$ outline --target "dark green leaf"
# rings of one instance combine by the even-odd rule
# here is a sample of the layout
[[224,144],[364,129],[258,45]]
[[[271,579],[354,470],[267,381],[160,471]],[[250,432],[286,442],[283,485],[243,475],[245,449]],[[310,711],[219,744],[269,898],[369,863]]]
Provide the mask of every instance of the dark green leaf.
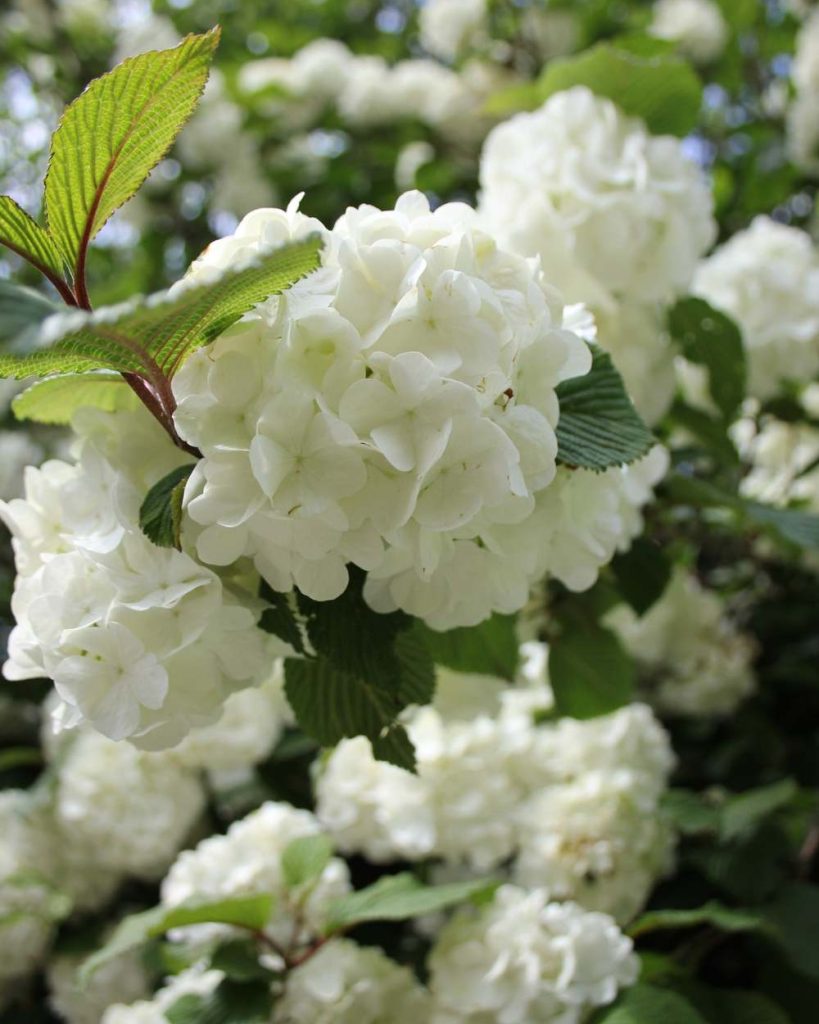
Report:
[[723,840],[733,840],[748,834],[770,815],[792,802],[798,794],[798,787],[792,779],[784,779],[774,783],[733,796],[726,803],[721,811],[720,835]]
[[628,551],[617,555],[612,562],[612,567],[620,593],[639,616],[643,615],[662,595],[669,581],[671,573],[671,563],[660,546],[646,538],[637,538],[632,544]]
[[399,724],[393,724],[388,730],[371,741],[373,754],[376,759],[390,763],[413,773],[417,773],[417,760],[415,750],[411,740],[405,728]]
[[796,970],[812,978],[819,978],[819,886],[793,883],[787,886],[772,904],[766,908],[766,919],[779,944]]
[[259,950],[255,938],[239,938],[227,940],[219,944],[209,956],[209,968],[221,971],[230,978],[241,981],[260,980],[270,980],[271,976],[269,971],[259,962]]
[[85,374],[71,374],[49,377],[34,383],[12,401],[12,410],[19,421],[29,420],[52,425],[68,425],[75,412],[81,408],[92,407],[111,412],[134,407],[139,402],[120,374],[113,371],[96,371]]
[[557,388],[560,410],[557,432],[559,461],[566,465],[599,471],[636,461],[647,453],[656,440],[638,415],[608,354],[592,345],[592,367],[588,375],[563,381]]
[[157,546],[180,548],[180,536],[182,513],[182,503],[185,486],[194,468],[193,464],[185,464],[174,469],[153,486],[146,496],[140,509],[140,526],[144,534]]
[[678,344],[684,357],[692,362],[707,368],[711,396],[727,422],[733,421],[745,395],[746,377],[746,363],[742,337],[739,329],[730,317],[709,305],[704,299],[687,297],[677,301],[668,314],[669,331]]
[[549,674],[557,709],[560,714],[580,719],[586,719],[609,713],[629,702],[634,693],[634,664],[615,635],[595,622],[572,618],[566,622],[560,636],[551,643],[549,655]]
[[721,813],[719,808],[707,802],[700,794],[685,789],[670,789],[663,794],[661,801],[661,809],[671,820],[677,830],[686,835],[696,835],[706,833],[716,833],[719,829]]
[[498,676],[510,680],[514,680],[517,669],[519,652],[514,616],[494,614],[478,626],[452,629],[446,632],[439,632],[420,625],[426,645],[435,663],[460,672]]
[[43,764],[43,752],[37,747],[19,747],[10,747],[0,750],[0,772],[7,771],[21,767],[37,766]]
[[673,403],[670,415],[676,425],[693,435],[706,449],[713,458],[726,465],[735,466],[739,463],[739,454],[727,430],[728,424],[720,417],[715,416],[677,400]]
[[761,915],[750,910],[734,909],[713,901],[698,908],[692,909],[673,909],[649,911],[637,918],[628,928],[628,934],[635,938],[646,933],[662,930],[684,929],[706,925],[727,932],[743,932],[764,930],[765,922]]
[[336,900],[329,908],[326,931],[330,933],[367,921],[401,921],[440,911],[475,898],[485,896],[496,888],[497,882],[486,880],[475,880],[436,886],[426,886],[408,872],[384,877],[369,887]]
[[267,604],[262,614],[259,624],[260,628],[267,632],[277,636],[292,647],[297,653],[305,653],[304,642],[300,625],[291,605],[289,595],[276,592],[263,583],[260,596]]
[[329,838],[323,834],[299,837],[287,844],[281,856],[281,864],[284,881],[288,887],[294,888],[316,880],[322,873],[332,856],[333,846]]
[[684,997],[673,991],[648,984],[640,983],[622,992],[614,1005],[599,1012],[592,1018],[592,1024],[706,1024],[705,1019]]
[[270,985],[262,981],[243,981],[225,977],[209,995],[189,994],[181,997],[163,1013],[169,1024],[263,1024],[270,1020],[273,1003]]
[[718,1015],[715,1020],[720,1024],[790,1024],[790,1019],[782,1009],[761,993],[741,990],[723,991],[714,991],[713,995]]
[[700,108],[702,89],[699,79],[688,63],[681,59],[667,54],[636,53],[633,45],[627,49],[618,47],[616,43],[602,43],[577,55],[550,61],[540,79],[540,92],[542,99],[577,85],[584,85],[598,95],[611,99],[626,113],[643,119],[652,133],[685,135],[696,126]]

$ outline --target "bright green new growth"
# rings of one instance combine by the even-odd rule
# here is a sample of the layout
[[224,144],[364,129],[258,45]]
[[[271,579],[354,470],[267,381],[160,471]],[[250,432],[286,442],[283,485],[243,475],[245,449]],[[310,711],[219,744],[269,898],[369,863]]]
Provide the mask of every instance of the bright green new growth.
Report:
[[0,242],[18,255],[25,259],[52,281],[61,279],[63,275],[63,259],[59,250],[46,230],[38,224],[9,196],[0,196]]
[[112,412],[135,407],[138,401],[129,389],[121,375],[113,371],[98,371],[81,374],[67,374],[49,377],[30,386],[12,401],[12,410],[16,419],[21,421],[30,420],[51,425],[68,425],[77,409],[92,407],[108,412]]
[[219,39],[218,27],[205,34],[188,36],[174,49],[145,53],[129,59],[95,81],[66,110],[53,137],[48,171],[46,176],[44,203],[49,233],[72,270],[79,305],[86,306],[84,271],[87,246],[111,215],[137,191],[153,167],[159,162],[192,112],[207,82],[208,68]]

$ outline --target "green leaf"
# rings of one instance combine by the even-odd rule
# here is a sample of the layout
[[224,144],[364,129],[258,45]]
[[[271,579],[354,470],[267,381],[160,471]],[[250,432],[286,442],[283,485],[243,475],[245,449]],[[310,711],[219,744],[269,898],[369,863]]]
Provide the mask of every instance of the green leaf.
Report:
[[750,834],[769,816],[792,802],[798,794],[798,787],[792,779],[782,779],[772,784],[735,795],[728,800],[721,811],[720,835],[723,840],[730,841]]
[[243,981],[232,978],[224,978],[213,991],[207,995],[189,994],[183,996],[163,1012],[169,1024],[265,1024],[270,1018],[273,1002],[270,984],[261,980]]
[[21,767],[38,766],[43,764],[43,754],[39,747],[15,746],[0,750],[0,772],[8,771]]
[[[232,938],[219,944],[209,956],[209,969],[220,970],[230,978],[241,981],[246,981],[262,979],[270,981],[270,972],[259,961],[259,951],[255,938]],[[202,958],[200,953],[195,959]]]
[[746,381],[746,361],[741,332],[733,320],[700,298],[687,297],[678,301],[670,310],[668,316],[669,331],[686,359],[707,369],[711,396],[727,422],[733,421],[745,395]]
[[588,719],[609,713],[629,702],[633,697],[635,677],[634,664],[615,635],[595,622],[572,616],[566,623],[558,638],[551,643],[549,653],[549,675],[558,713],[580,719]]
[[283,877],[286,885],[292,889],[317,880],[332,857],[333,847],[331,840],[324,834],[299,837],[287,844],[281,856],[281,862]]
[[684,789],[670,789],[663,794],[661,800],[662,811],[669,817],[678,831],[685,835],[700,835],[704,833],[716,833],[720,827],[721,812],[719,808],[708,803],[700,794]]
[[782,1009],[761,993],[741,990],[713,990],[713,996],[716,1006],[718,1024],[791,1024],[790,1019]]
[[438,632],[419,624],[426,645],[435,663],[460,672],[478,674],[492,675],[511,680],[515,678],[519,656],[515,616],[495,614],[478,626],[453,629],[445,632]]
[[407,771],[417,774],[417,761],[415,749],[405,728],[399,724],[393,724],[383,733],[371,741],[373,755],[378,760],[384,761],[402,768]]
[[608,354],[596,346],[590,346],[592,350],[592,367],[588,375],[563,381],[556,389],[560,411],[557,429],[558,461],[570,466],[602,471],[610,467],[631,463],[646,455],[656,440],[638,415]]
[[318,267],[321,238],[317,235],[283,245],[242,266],[227,271],[216,280],[200,284],[181,282],[171,290],[91,313],[73,311],[48,320],[43,327],[49,345],[27,355],[0,354],[0,377],[41,376],[54,373],[74,373],[100,369],[140,373],[150,380],[172,375],[192,350],[208,343],[261,301],[281,292]]
[[139,521],[142,531],[152,542],[161,547],[172,547],[180,550],[181,536],[182,503],[185,486],[194,468],[194,464],[186,464],[177,467],[155,484],[149,491],[140,508]]
[[496,889],[497,883],[490,880],[474,880],[436,886],[426,886],[409,872],[383,877],[369,887],[341,898],[330,905],[325,931],[330,934],[342,928],[346,929],[366,921],[401,921],[432,913],[438,912],[470,900],[488,896]]
[[189,35],[174,49],[147,52],[126,60],[110,72],[93,81],[77,99],[67,107],[52,138],[49,165],[45,181],[44,203],[49,232],[79,283],[83,279],[86,247],[110,216],[136,192],[154,166],[159,162],[192,112],[207,82],[209,66],[220,37],[218,28],[202,35]]
[[15,397],[11,407],[16,418],[21,421],[29,420],[52,425],[67,425],[80,408],[92,407],[110,412],[136,407],[138,401],[119,373],[101,370],[82,374],[71,374],[49,377],[35,383]]
[[712,901],[696,909],[671,909],[648,911],[636,919],[628,928],[628,934],[633,938],[655,931],[682,929],[703,926],[710,926],[729,933],[756,931],[764,930],[766,926],[764,918],[751,910],[733,909]]
[[660,546],[646,538],[637,538],[632,544],[628,551],[617,555],[612,562],[612,569],[616,579],[619,592],[638,615],[643,615],[662,595],[670,579],[672,566],[669,560]]
[[710,455],[723,464],[734,467],[738,465],[740,461],[738,452],[727,430],[728,425],[722,417],[709,414],[701,409],[690,406],[680,400],[675,400],[672,406],[670,415],[676,425],[693,435],[707,450]]
[[26,260],[42,273],[51,279],[61,279],[63,274],[63,261],[60,251],[44,228],[37,224],[10,196],[0,196],[0,243]]
[[799,972],[813,978],[819,978],[819,943],[817,939],[819,924],[819,886],[794,883],[787,886],[770,906],[766,908],[766,919],[773,933],[792,966]]
[[260,628],[269,633],[277,636],[288,644],[298,653],[305,653],[304,640],[299,622],[291,606],[289,595],[273,591],[263,580],[259,596],[267,603],[259,622]]
[[99,967],[125,953],[143,946],[152,938],[157,937],[174,928],[203,923],[216,923],[232,925],[258,931],[266,925],[274,908],[274,897],[269,894],[248,894],[213,900],[191,901],[172,908],[159,906],[125,918],[120,923],[104,946],[85,961],[80,970],[80,981],[83,985]]
[[614,1005],[599,1012],[591,1020],[593,1024],[706,1024],[705,1018],[682,996],[675,992],[652,985],[640,983],[622,992]]
[[609,98],[627,114],[642,118],[651,132],[659,134],[687,135],[696,126],[701,105],[702,87],[699,79],[688,63],[680,58],[663,53],[637,53],[634,46],[619,47],[616,42],[597,45],[577,55],[550,61],[539,81],[541,99],[578,85],[584,85],[597,95]]
[[63,308],[35,290],[6,281],[0,281],[0,352],[10,352],[20,354],[27,354],[38,342],[41,324],[48,317]]

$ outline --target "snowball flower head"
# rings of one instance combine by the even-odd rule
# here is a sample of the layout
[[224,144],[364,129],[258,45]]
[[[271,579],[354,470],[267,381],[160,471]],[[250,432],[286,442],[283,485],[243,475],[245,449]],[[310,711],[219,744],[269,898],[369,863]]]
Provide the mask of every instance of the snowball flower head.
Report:
[[749,228],[736,234],[700,265],[694,282],[693,291],[733,318],[741,328],[748,362],[748,394],[763,400],[775,395],[784,380],[792,380],[801,385],[811,380],[819,371],[819,258],[810,238],[805,232],[760,215]]
[[649,34],[676,43],[681,52],[697,64],[706,64],[718,58],[722,52],[728,39],[728,27],[717,3],[712,0],[657,0],[653,7]]
[[421,39],[422,44],[428,52],[444,60],[452,61],[478,40],[486,28],[487,12],[486,0],[426,0],[422,7],[419,15]]
[[232,237],[213,243],[191,271],[193,281],[270,246],[318,229],[324,238],[323,267],[280,297],[274,297],[187,361],[174,380],[177,430],[204,453],[186,488],[186,512],[198,529],[197,551],[202,562],[225,566],[246,555],[274,590],[287,591],[294,585],[315,600],[331,600],[346,589],[349,562],[368,572],[364,597],[376,611],[406,610],[439,629],[478,623],[494,610],[513,612],[525,604],[531,584],[547,569],[533,512],[556,477],[557,384],[588,372],[591,356],[584,340],[564,325],[564,307],[531,261],[502,251],[476,224],[474,210],[454,203],[432,211],[423,195],[408,192],[390,212],[367,206],[349,210],[329,232],[296,211],[259,210],[247,216]]
[[288,975],[283,994],[274,1011],[273,1024],[308,1021],[312,1024],[414,1024],[428,1017],[428,996],[408,968],[399,966],[376,948],[363,948],[348,940],[335,940],[322,947],[316,954]]
[[637,980],[638,967],[630,939],[624,936],[609,916],[583,910],[574,903],[552,903],[544,889],[528,892],[513,886],[503,886],[486,909],[460,911],[443,929],[429,957],[434,1024],[481,1024],[490,1020],[499,1024],[545,1024],[559,1020],[563,1024],[579,1024],[593,1007],[607,1005],[615,999],[619,990]]
[[699,169],[685,157],[679,139],[649,134],[643,121],[627,116],[611,102],[580,86],[551,96],[538,111],[518,114],[494,129],[487,138],[481,160],[480,214],[502,244],[526,255],[540,254],[546,274],[570,300],[602,304],[613,297],[644,301],[666,301],[688,289],[697,261],[715,238],[711,194]]

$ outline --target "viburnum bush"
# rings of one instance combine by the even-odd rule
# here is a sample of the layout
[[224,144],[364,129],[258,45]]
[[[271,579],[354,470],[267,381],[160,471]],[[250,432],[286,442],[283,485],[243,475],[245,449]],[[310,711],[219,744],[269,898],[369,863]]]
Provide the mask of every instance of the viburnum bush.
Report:
[[[819,524],[819,260],[811,233],[819,130],[819,17],[802,4],[683,0],[617,4],[429,0],[425,3],[288,5],[61,3],[42,21],[27,0],[1,16],[13,66],[0,98],[22,141],[8,143],[9,195],[0,196],[0,398],[0,516],[11,538],[0,575],[7,647],[0,718],[0,1022],[86,1024],[655,1024],[810,1023],[819,993],[819,677],[816,672]],[[47,154],[37,135],[68,88],[83,89],[55,121]],[[42,218],[28,214],[37,164],[43,162]]]

